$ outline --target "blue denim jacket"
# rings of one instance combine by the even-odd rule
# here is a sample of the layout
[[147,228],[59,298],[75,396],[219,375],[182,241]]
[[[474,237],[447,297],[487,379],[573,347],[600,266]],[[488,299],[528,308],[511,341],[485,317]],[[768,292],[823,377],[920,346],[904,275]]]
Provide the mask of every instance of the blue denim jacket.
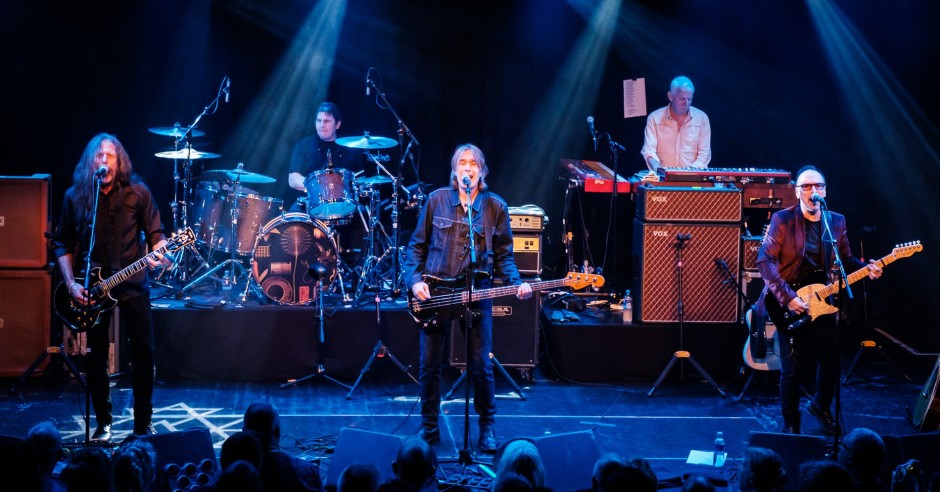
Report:
[[[419,217],[414,233],[409,244],[403,270],[409,292],[416,283],[422,282],[422,273],[443,277],[456,277],[465,273],[470,259],[467,236],[467,216],[461,204],[458,190],[451,188],[440,188],[429,194],[427,202]],[[492,263],[492,274],[507,284],[517,285],[522,283],[513,255],[513,245],[507,205],[503,199],[491,192],[480,192],[472,205],[473,213],[474,246],[477,256],[478,270],[489,272]]]

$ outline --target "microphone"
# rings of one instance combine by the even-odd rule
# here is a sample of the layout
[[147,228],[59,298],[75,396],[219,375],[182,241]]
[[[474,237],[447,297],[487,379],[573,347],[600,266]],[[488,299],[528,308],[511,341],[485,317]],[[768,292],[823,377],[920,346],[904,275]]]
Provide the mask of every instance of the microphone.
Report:
[[593,139],[594,149],[595,153],[597,150],[597,139],[595,130],[594,125],[594,116],[588,116],[586,120],[589,126],[589,130]]
[[225,93],[225,100],[224,98],[225,103],[229,103],[230,84],[231,80],[226,75],[226,83],[224,91]]
[[367,71],[366,78],[366,82],[365,95],[369,96],[370,94],[371,79],[370,75],[370,71]]
[[94,173],[94,177],[101,177],[105,176],[108,172],[109,168],[106,166],[100,166]]
[[721,258],[715,258],[714,260],[715,264],[725,270],[728,270],[728,266],[725,260]]
[[465,187],[469,190],[471,183],[471,181],[469,177],[468,176],[464,176],[462,179],[462,182]]
[[810,198],[810,200],[814,203],[824,203],[824,199],[817,193],[813,193]]
[[686,241],[691,239],[691,234],[689,233],[677,233],[676,238],[679,241]]
[[326,266],[321,263],[322,262],[317,261],[308,267],[308,272],[315,275],[318,279],[322,279],[326,275],[327,271]]

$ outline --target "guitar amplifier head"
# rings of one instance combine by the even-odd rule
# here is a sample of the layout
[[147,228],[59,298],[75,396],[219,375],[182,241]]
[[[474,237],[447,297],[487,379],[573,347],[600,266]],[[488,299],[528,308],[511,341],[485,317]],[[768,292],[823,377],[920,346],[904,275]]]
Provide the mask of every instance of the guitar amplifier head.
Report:
[[548,219],[541,208],[533,205],[527,205],[520,207],[509,207],[508,210],[510,221],[510,229],[514,232],[528,231],[535,232],[542,232],[548,223]]
[[727,223],[740,222],[742,218],[741,190],[734,187],[706,187],[702,188],[682,187],[640,186],[637,197],[637,218],[649,222],[723,222]]

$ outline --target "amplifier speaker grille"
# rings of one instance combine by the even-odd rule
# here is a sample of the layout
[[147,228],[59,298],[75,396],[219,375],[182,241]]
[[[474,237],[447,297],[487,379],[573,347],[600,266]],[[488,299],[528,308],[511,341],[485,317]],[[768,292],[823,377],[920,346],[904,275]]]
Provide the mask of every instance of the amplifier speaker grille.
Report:
[[736,188],[699,188],[677,187],[654,187],[640,186],[637,198],[637,218],[646,221],[669,222],[740,222],[742,217],[741,191]]
[[717,265],[716,259],[724,260],[737,283],[739,272],[737,268],[740,258],[740,230],[736,224],[682,224],[646,223],[636,220],[634,224],[634,243],[633,247],[635,296],[634,303],[635,314],[641,322],[678,322],[677,302],[678,291],[677,252],[676,248],[677,234],[688,234],[692,237],[685,242],[682,250],[684,322],[734,322],[738,319],[737,294],[735,286],[724,282],[727,278],[724,270]]
[[47,262],[47,242],[44,234],[49,231],[49,187],[50,175],[39,174],[29,177],[0,177],[0,268],[44,268]]

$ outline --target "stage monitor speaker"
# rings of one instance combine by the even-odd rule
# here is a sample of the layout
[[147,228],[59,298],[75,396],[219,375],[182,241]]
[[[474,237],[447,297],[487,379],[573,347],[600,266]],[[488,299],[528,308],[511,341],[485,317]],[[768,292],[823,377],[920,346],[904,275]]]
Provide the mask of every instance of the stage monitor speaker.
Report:
[[748,447],[759,447],[771,449],[781,457],[787,476],[787,481],[785,485],[787,490],[794,490],[799,483],[799,468],[801,463],[808,461],[826,459],[826,453],[827,443],[825,438],[821,436],[800,435],[776,433],[752,432],[748,443]]
[[738,320],[738,298],[736,287],[730,283],[719,261],[723,261],[731,272],[734,282],[738,281],[739,270],[740,238],[739,226],[732,224],[687,224],[649,223],[635,220],[633,249],[634,295],[634,314],[641,322],[678,322],[678,308],[677,234],[691,235],[682,248],[684,322],[730,323]]
[[403,437],[348,427],[344,427],[340,431],[330,465],[327,471],[327,480],[325,485],[335,487],[342,472],[348,465],[359,462],[375,464],[381,475],[380,484],[396,477],[391,465],[395,459],[403,441]]
[[159,492],[166,492],[181,490],[210,490],[210,486],[216,483],[220,473],[209,431],[205,428],[196,428],[176,432],[139,436],[150,443],[156,453],[156,478],[155,483]]
[[51,176],[47,174],[36,174],[32,176],[16,177],[6,176],[0,177],[0,268],[44,268],[48,261],[46,233],[49,232],[49,185]]
[[[45,270],[0,270],[0,377],[20,377],[40,355],[44,353],[50,343],[51,325],[51,275]],[[45,366],[40,366],[33,374],[40,375]]]
[[[533,368],[538,364],[539,346],[539,327],[540,295],[537,291],[531,299],[521,300],[512,295],[493,299],[493,356],[505,367]],[[466,351],[465,334],[460,328],[450,329],[450,366],[462,368],[466,366]]]
[[513,250],[515,262],[520,273],[525,274],[540,275],[542,271],[542,265],[541,261],[542,251],[542,240],[540,234],[513,233]]
[[540,437],[534,440],[546,471],[546,487],[556,491],[565,491],[589,489],[591,485],[590,478],[593,474],[593,468],[600,455],[596,441],[591,431],[577,431]]
[[666,222],[690,222],[703,223],[726,222],[740,222],[742,218],[741,190],[734,187],[722,188],[712,187],[706,188],[647,186],[640,186],[636,197],[637,209],[636,218],[647,221]]

